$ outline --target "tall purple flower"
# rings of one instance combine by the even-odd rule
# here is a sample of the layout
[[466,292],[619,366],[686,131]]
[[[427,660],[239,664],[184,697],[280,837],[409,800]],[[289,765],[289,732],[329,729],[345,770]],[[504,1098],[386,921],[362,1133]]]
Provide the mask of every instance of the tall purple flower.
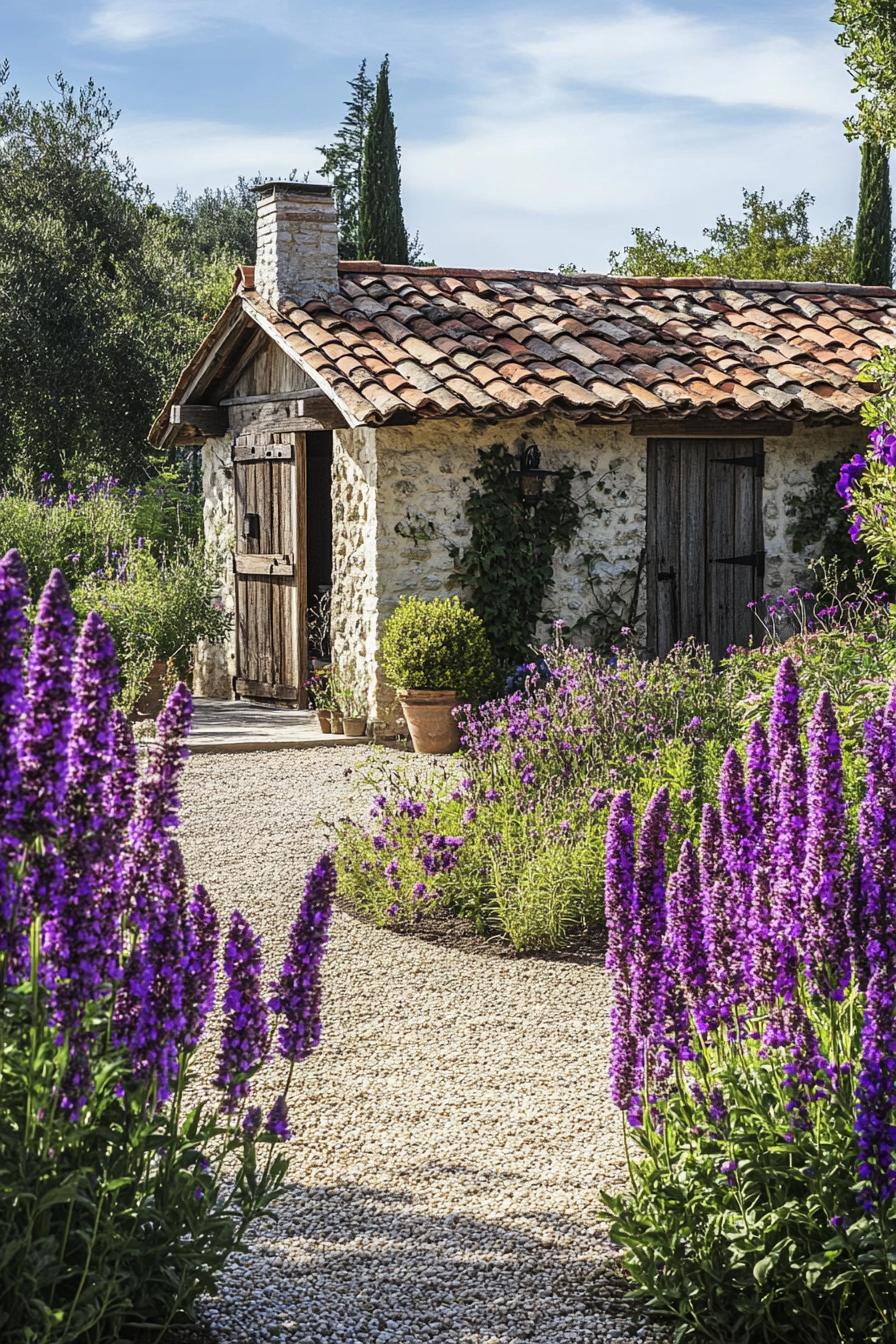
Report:
[[119,709],[114,709],[112,719],[113,741],[112,766],[107,776],[105,796],[105,808],[117,831],[123,831],[132,816],[136,799],[138,774],[136,745],[131,727],[125,714]]
[[141,781],[135,809],[129,827],[129,850],[123,876],[125,902],[138,926],[147,918],[152,903],[159,862],[167,849],[169,832],[178,825],[178,784],[184,761],[187,755],[186,739],[191,721],[192,701],[188,687],[178,682],[157,721],[157,743],[151,751],[148,766]]
[[113,739],[112,702],[118,682],[114,644],[105,623],[95,612],[87,616],[77,643],[72,692],[73,707],[65,791],[59,810],[64,837],[57,842],[64,875],[53,908],[49,911],[44,932],[44,949],[50,994],[50,1017],[62,1034],[76,1032],[85,1005],[100,996],[104,985],[118,970],[117,906],[105,880],[115,836],[106,812],[104,783],[111,763]]
[[896,999],[892,969],[883,963],[875,966],[867,985],[862,1034],[862,1055],[856,1091],[855,1129],[858,1149],[858,1174],[862,1185],[861,1200],[866,1211],[870,1213],[896,1196],[896,1126],[893,1119],[896,1114]]
[[774,686],[769,723],[769,739],[770,761],[773,778],[778,775],[789,752],[799,746],[800,736],[799,710],[800,688],[796,669],[790,657],[785,657],[780,662]]
[[11,550],[0,562],[0,966],[9,978],[18,978],[24,966],[27,935],[18,882],[12,869],[20,855],[20,837],[23,808],[17,745],[18,725],[24,709],[23,684],[23,645],[27,623],[24,612],[27,596],[27,576],[17,551]]
[[29,828],[32,834],[42,835],[57,822],[63,799],[66,777],[68,741],[71,721],[71,675],[74,621],[67,584],[61,572],[54,568],[41,595],[34,627],[27,674],[27,703],[21,726],[20,743],[21,778]]
[[850,918],[853,965],[858,986],[865,988],[872,974],[881,964],[896,975],[896,921],[893,917],[893,894],[896,890],[896,725],[892,699],[887,711],[866,723],[865,751],[867,760],[865,794],[859,809],[857,839],[857,862],[852,884]]
[[[665,846],[670,826],[669,790],[663,786],[646,806],[638,840],[634,879],[635,901],[632,959],[631,1000],[631,1029],[641,1046],[647,1075],[644,1080],[651,1089],[662,1085],[668,1072],[670,1057],[670,1038],[672,1033],[669,973],[663,950],[666,922],[666,883]],[[629,1116],[636,1124],[640,1115],[640,1098],[635,1097]]]
[[611,1031],[610,1084],[612,1098],[617,1107],[628,1113],[639,1084],[639,1045],[633,1030],[631,1014],[631,982],[633,966],[635,906],[634,887],[635,846],[634,837],[634,820],[630,793],[622,792],[613,799],[609,811],[606,835],[605,910],[608,941],[606,968],[612,973],[613,999],[611,1014]]
[[194,1047],[200,1040],[209,1014],[214,1006],[217,953],[219,934],[219,924],[216,911],[204,887],[197,883],[187,907],[184,926],[183,991],[185,1025],[183,1043],[188,1049]]
[[281,1141],[288,1141],[291,1137],[291,1131],[288,1124],[288,1117],[286,1101],[285,1097],[281,1094],[276,1099],[267,1117],[265,1124],[265,1131]]
[[60,571],[53,570],[40,598],[28,662],[25,711],[20,724],[19,755],[26,835],[44,839],[43,853],[30,853],[21,892],[23,917],[29,918],[34,907],[46,914],[54,910],[63,882],[62,862],[52,837],[57,825],[64,795],[71,716],[71,667],[74,621],[67,585]]
[[224,968],[228,981],[223,1001],[225,1020],[222,1034],[215,1085],[226,1092],[221,1109],[226,1113],[232,1113],[251,1090],[250,1076],[266,1057],[268,1049],[268,1013],[261,991],[262,961],[259,939],[243,916],[236,910],[232,915],[224,955]]
[[818,991],[840,996],[848,980],[850,959],[846,879],[844,865],[847,847],[841,742],[831,697],[825,690],[818,700],[808,728],[809,747],[806,852],[801,878],[801,896],[804,958],[809,982]]
[[319,1043],[321,1031],[320,1007],[321,1001],[321,964],[328,937],[336,875],[333,855],[327,850],[306,876],[303,900],[290,932],[289,948],[269,1003],[270,1009],[284,1018],[277,1035],[280,1053],[288,1060],[298,1062],[306,1058]]
[[711,993],[707,1005],[709,1026],[721,1019],[730,1020],[737,998],[742,976],[739,954],[739,941],[731,924],[727,874],[724,857],[722,827],[718,811],[707,803],[703,808],[699,847],[700,876],[703,932]]
[[667,941],[670,960],[682,1001],[700,1031],[706,1031],[712,1023],[707,1005],[708,973],[704,934],[699,859],[691,841],[686,839],[681,848],[678,867],[669,880],[667,896]]
[[746,770],[746,793],[752,823],[754,847],[758,847],[769,815],[772,783],[769,741],[764,728],[760,720],[754,720],[750,726],[747,739]]
[[736,957],[742,967],[749,965],[750,950],[748,937],[754,866],[754,828],[751,810],[748,802],[742,763],[736,748],[731,747],[725,755],[719,780],[719,812],[722,836],[722,860],[726,870],[727,918],[730,924]]
[[774,839],[771,855],[770,926],[775,958],[774,993],[789,1001],[795,993],[799,962],[798,951],[802,938],[801,876],[805,855],[806,823],[806,790],[805,769],[801,747],[797,744],[789,749],[782,760],[776,779],[774,811],[771,824],[774,828]]

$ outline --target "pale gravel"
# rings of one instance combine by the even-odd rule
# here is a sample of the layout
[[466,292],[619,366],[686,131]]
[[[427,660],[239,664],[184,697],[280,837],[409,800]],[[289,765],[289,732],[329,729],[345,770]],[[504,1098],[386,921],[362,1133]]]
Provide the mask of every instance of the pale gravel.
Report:
[[[596,1211],[600,1189],[620,1189],[625,1177],[620,1121],[606,1094],[609,1000],[606,974],[592,965],[486,957],[380,931],[337,911],[325,967],[324,1040],[318,1052],[298,1070],[292,1093],[291,1171],[273,1220],[254,1232],[250,1252],[235,1259],[204,1316],[221,1344],[428,1344],[583,1344],[594,1340],[628,1344],[660,1337],[633,1318]],[[365,749],[329,748],[194,758],[185,773],[183,845],[190,875],[205,882],[225,917],[237,904],[263,936],[271,966],[281,958],[305,872],[324,843],[323,819],[364,814],[371,788],[353,771],[371,760]]]

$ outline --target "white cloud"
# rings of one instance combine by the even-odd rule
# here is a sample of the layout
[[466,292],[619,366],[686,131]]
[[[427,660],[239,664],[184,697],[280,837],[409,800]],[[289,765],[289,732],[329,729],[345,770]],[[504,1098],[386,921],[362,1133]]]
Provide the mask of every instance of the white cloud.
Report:
[[314,180],[320,157],[314,146],[323,142],[324,133],[321,129],[282,130],[266,132],[237,124],[206,119],[131,119],[123,116],[116,129],[116,142],[119,149],[133,160],[140,178],[151,186],[157,198],[164,201],[171,198],[179,186],[195,193],[208,186],[231,185],[240,174],[250,177],[257,173],[273,177],[284,177],[294,166],[301,173],[308,170]]
[[102,0],[92,11],[84,36],[97,39],[108,44],[125,47],[138,47],[154,41],[188,36],[211,23],[218,17],[226,17],[227,6],[216,0]]

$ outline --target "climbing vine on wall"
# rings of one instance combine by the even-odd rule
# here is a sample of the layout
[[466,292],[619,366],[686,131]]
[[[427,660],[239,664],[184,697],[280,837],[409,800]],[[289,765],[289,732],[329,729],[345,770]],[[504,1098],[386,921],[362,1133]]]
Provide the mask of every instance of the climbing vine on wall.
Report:
[[588,479],[589,473],[566,468],[546,479],[541,497],[533,504],[524,503],[520,495],[518,454],[528,441],[524,438],[516,444],[516,453],[500,442],[480,451],[478,463],[472,474],[476,484],[465,502],[465,513],[472,532],[467,549],[452,548],[458,579],[467,597],[485,624],[498,664],[504,670],[526,660],[553,578],[554,554],[559,549],[567,551],[580,523],[580,508],[572,493],[574,479]]

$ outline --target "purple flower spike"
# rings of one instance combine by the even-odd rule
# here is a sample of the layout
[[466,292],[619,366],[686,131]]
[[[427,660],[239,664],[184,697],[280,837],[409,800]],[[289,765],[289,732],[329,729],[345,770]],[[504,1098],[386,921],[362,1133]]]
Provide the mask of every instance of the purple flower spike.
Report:
[[184,931],[185,950],[183,963],[185,1028],[183,1042],[187,1048],[193,1048],[200,1040],[209,1014],[214,1006],[219,923],[216,911],[204,887],[197,884],[188,905]]
[[668,890],[667,939],[671,963],[684,1004],[700,1031],[706,1031],[711,1022],[706,1003],[708,980],[706,950],[704,942],[699,863],[697,854],[690,840],[685,840],[681,848],[678,868],[669,880]]
[[727,876],[723,853],[723,839],[721,821],[716,809],[707,803],[703,809],[699,847],[700,881],[702,896],[702,919],[709,977],[713,990],[711,1002],[707,1004],[709,1025],[713,1025],[720,1016],[728,1020],[741,978],[741,970],[735,933],[731,923],[728,899]]
[[[633,934],[631,992],[631,1030],[640,1043],[650,1074],[648,1081],[652,1091],[664,1081],[669,1066],[668,1043],[672,1034],[670,991],[670,979],[663,950],[666,922],[665,885],[666,881],[665,846],[670,826],[669,790],[663,786],[646,806],[639,837],[635,870],[635,916]],[[629,1114],[632,1124],[640,1120],[640,1097],[635,1097]]]
[[113,713],[113,764],[108,776],[105,800],[106,810],[116,830],[123,831],[130,819],[135,805],[138,773],[136,745],[131,727],[125,714],[117,708]]
[[71,714],[70,710],[71,674],[74,622],[67,583],[59,570],[53,570],[41,596],[35,621],[27,674],[27,703],[21,726],[20,759],[23,791],[30,829],[35,834],[43,834],[56,824],[64,795]]
[[896,729],[889,707],[887,712],[866,723],[865,750],[867,759],[865,795],[859,809],[857,839],[858,858],[851,894],[850,922],[853,963],[858,986],[865,989],[873,972],[882,964],[896,974],[896,922],[892,915],[893,892],[896,888]]
[[18,884],[12,870],[20,854],[19,838],[23,817],[23,804],[17,745],[17,730],[24,707],[23,688],[23,645],[27,623],[24,612],[27,596],[27,576],[17,551],[11,550],[0,562],[0,958],[8,979],[17,979],[24,971],[27,941],[26,913],[22,905]]
[[268,1115],[265,1125],[265,1131],[283,1142],[289,1140],[292,1136],[288,1123],[288,1117],[285,1097],[281,1094],[276,1099]]
[[624,792],[615,797],[610,807],[606,836],[605,910],[608,939],[606,966],[613,978],[612,1041],[610,1064],[611,1095],[617,1107],[628,1112],[638,1085],[639,1046],[632,1029],[630,992],[634,943],[634,866],[635,862],[634,821],[630,793]]
[[268,1013],[261,991],[261,981],[263,969],[259,939],[243,916],[237,910],[232,914],[224,955],[224,968],[228,981],[223,1002],[225,1020],[221,1041],[215,1085],[225,1091],[221,1109],[226,1113],[232,1113],[251,1090],[251,1074],[264,1062],[268,1052]]
[[799,961],[798,949],[802,938],[801,875],[805,856],[806,821],[806,791],[805,768],[801,748],[798,744],[786,753],[779,771],[775,792],[775,814],[773,820],[775,840],[771,861],[771,881],[770,904],[771,936],[776,962],[774,990],[776,995],[790,1002],[795,992]]
[[747,799],[743,768],[738,752],[732,746],[725,755],[720,776],[719,789],[719,809],[722,837],[722,858],[727,874],[727,917],[733,930],[738,960],[744,967],[748,962],[750,949],[747,935],[752,894],[754,848],[752,815]]
[[798,747],[800,739],[799,710],[800,688],[795,666],[789,656],[780,661],[774,688],[770,715],[769,732],[770,764],[774,776],[780,770],[786,756],[791,750]]
[[816,991],[840,996],[848,980],[850,960],[846,882],[844,864],[847,848],[841,742],[831,696],[824,690],[818,701],[808,729],[809,755],[807,800],[808,825],[801,897],[805,963],[810,983]]
[[896,1126],[892,1123],[896,1103],[896,998],[892,969],[882,964],[875,967],[867,987],[862,1036],[862,1057],[856,1092],[855,1130],[858,1149],[858,1173],[863,1189],[860,1197],[865,1210],[870,1213],[896,1195]]
[[294,1063],[305,1059],[319,1043],[321,1031],[320,1009],[321,1001],[320,971],[327,940],[336,880],[335,862],[331,853],[326,851],[307,875],[303,899],[298,915],[291,928],[289,948],[268,1006],[273,1012],[282,1014],[284,1020],[277,1033],[280,1054]]
[[747,739],[747,753],[746,782],[747,798],[752,822],[754,846],[758,844],[769,815],[772,783],[769,741],[763,725],[756,719],[750,727]]

